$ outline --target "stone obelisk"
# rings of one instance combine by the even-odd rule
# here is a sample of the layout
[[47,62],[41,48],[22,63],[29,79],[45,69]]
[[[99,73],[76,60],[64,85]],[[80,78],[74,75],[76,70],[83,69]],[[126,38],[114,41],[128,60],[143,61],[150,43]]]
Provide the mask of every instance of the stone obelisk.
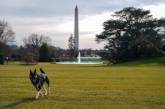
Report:
[[75,50],[77,55],[78,55],[79,49],[79,22],[78,13],[78,9],[77,4],[75,8],[75,12],[74,25],[74,34],[75,46]]

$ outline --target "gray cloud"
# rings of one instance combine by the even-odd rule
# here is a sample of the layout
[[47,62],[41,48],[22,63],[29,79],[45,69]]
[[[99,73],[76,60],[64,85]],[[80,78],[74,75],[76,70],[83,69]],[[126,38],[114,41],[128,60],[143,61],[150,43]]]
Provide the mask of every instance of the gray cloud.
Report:
[[93,14],[98,13],[104,11],[111,11],[128,6],[129,6],[150,5],[160,3],[165,2],[165,0],[2,0],[0,4],[0,10],[1,16],[5,15],[5,16],[9,15],[26,16],[60,16],[73,14],[73,9],[76,4],[79,6],[81,14]]

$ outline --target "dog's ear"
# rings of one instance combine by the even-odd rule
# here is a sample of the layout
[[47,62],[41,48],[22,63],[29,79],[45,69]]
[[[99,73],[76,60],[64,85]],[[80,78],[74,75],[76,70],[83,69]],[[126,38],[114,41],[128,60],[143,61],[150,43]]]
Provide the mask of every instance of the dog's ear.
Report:
[[40,69],[41,73],[45,73],[42,69],[41,67]]
[[33,73],[37,74],[36,73],[36,68]]
[[30,69],[30,74],[32,74],[33,73]]

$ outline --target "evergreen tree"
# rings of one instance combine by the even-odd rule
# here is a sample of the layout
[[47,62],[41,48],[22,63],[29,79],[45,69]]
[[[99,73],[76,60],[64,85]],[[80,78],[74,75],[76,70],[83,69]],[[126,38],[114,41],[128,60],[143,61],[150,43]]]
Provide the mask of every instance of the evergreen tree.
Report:
[[46,62],[50,61],[50,54],[48,46],[46,43],[43,43],[39,51],[39,60],[42,62]]
[[72,58],[76,57],[74,56],[75,50],[75,40],[72,34],[71,35],[68,40],[68,44],[69,54],[69,56]]
[[100,34],[96,36],[98,42],[101,41],[106,41],[107,43],[105,47],[109,52],[106,58],[113,63],[137,59],[140,58],[157,56],[161,55],[165,55],[165,53],[162,49],[162,36],[163,36],[161,31],[165,31],[165,19],[156,19],[151,16],[149,10],[138,9],[133,7],[127,7],[129,8],[124,8],[123,10],[115,12],[116,13],[112,16],[116,18],[115,19],[111,19],[105,22],[104,23],[104,31]]

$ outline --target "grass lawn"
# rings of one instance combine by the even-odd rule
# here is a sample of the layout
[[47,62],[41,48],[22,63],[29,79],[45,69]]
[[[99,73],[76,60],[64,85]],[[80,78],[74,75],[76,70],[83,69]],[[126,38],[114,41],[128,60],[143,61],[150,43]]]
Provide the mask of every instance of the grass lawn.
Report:
[[[18,64],[18,63],[6,65],[0,65],[0,109],[165,109],[165,63],[160,63],[163,59],[165,62],[165,58],[159,58],[158,61],[150,60],[146,61],[127,63],[113,66],[95,65],[60,65],[45,63],[41,63],[37,65],[33,66],[26,66]],[[29,73],[29,69],[39,68],[42,67],[47,73],[50,79],[51,85],[51,93],[49,97],[43,97],[38,100],[34,100],[35,91],[28,77]]]

